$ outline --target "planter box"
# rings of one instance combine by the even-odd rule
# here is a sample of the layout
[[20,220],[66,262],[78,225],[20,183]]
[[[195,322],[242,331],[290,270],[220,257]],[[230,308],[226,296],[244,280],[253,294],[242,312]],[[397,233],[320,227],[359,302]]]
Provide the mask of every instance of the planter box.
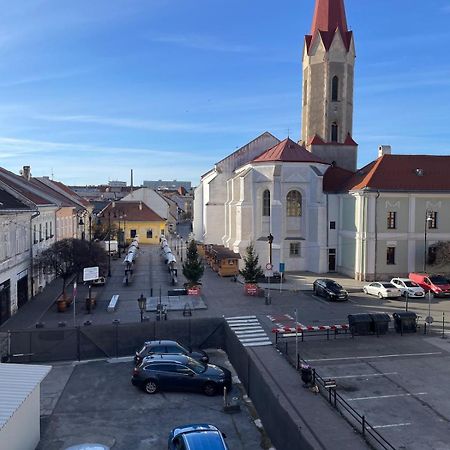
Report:
[[253,296],[257,296],[259,288],[258,288],[257,284],[249,283],[248,283],[244,285],[244,290],[246,295]]
[[190,295],[200,295],[200,288],[198,287],[194,287],[196,288],[188,288],[187,290],[187,294]]

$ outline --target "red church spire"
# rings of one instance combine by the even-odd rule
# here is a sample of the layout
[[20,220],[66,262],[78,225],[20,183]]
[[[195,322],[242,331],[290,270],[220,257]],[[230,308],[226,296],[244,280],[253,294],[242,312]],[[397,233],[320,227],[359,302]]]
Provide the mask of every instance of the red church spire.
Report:
[[344,2],[344,0],[316,0],[315,10],[310,35],[306,36],[308,46],[308,50],[311,42],[318,35],[320,34],[327,50],[328,50],[331,45],[336,30],[339,30],[345,45],[349,50],[352,32],[348,30]]

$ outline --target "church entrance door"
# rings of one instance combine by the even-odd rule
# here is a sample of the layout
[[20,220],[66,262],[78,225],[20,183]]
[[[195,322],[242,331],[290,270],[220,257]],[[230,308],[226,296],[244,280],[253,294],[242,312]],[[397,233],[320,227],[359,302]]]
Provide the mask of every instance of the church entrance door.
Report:
[[336,249],[329,249],[328,254],[329,268],[329,272],[335,272],[336,270]]

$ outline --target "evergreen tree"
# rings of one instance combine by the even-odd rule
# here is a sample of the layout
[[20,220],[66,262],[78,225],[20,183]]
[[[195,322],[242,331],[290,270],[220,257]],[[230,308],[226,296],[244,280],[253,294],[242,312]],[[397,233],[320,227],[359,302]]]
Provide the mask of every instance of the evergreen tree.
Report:
[[246,250],[246,255],[244,258],[245,265],[244,269],[239,272],[243,276],[246,283],[256,283],[259,278],[265,276],[259,264],[259,258],[256,254],[252,243],[250,243]]
[[188,281],[188,286],[193,286],[198,285],[204,272],[203,264],[200,258],[197,250],[197,246],[194,240],[191,240],[187,248],[187,252],[185,262],[183,265],[183,274]]

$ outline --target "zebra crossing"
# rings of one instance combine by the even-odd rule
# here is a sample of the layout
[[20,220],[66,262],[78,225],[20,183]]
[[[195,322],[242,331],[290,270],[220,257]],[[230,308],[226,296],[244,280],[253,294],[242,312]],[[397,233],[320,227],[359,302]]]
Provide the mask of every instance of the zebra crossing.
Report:
[[229,317],[225,319],[232,330],[237,336],[240,342],[246,347],[266,346],[273,344],[265,332],[256,316],[238,316],[236,317]]

